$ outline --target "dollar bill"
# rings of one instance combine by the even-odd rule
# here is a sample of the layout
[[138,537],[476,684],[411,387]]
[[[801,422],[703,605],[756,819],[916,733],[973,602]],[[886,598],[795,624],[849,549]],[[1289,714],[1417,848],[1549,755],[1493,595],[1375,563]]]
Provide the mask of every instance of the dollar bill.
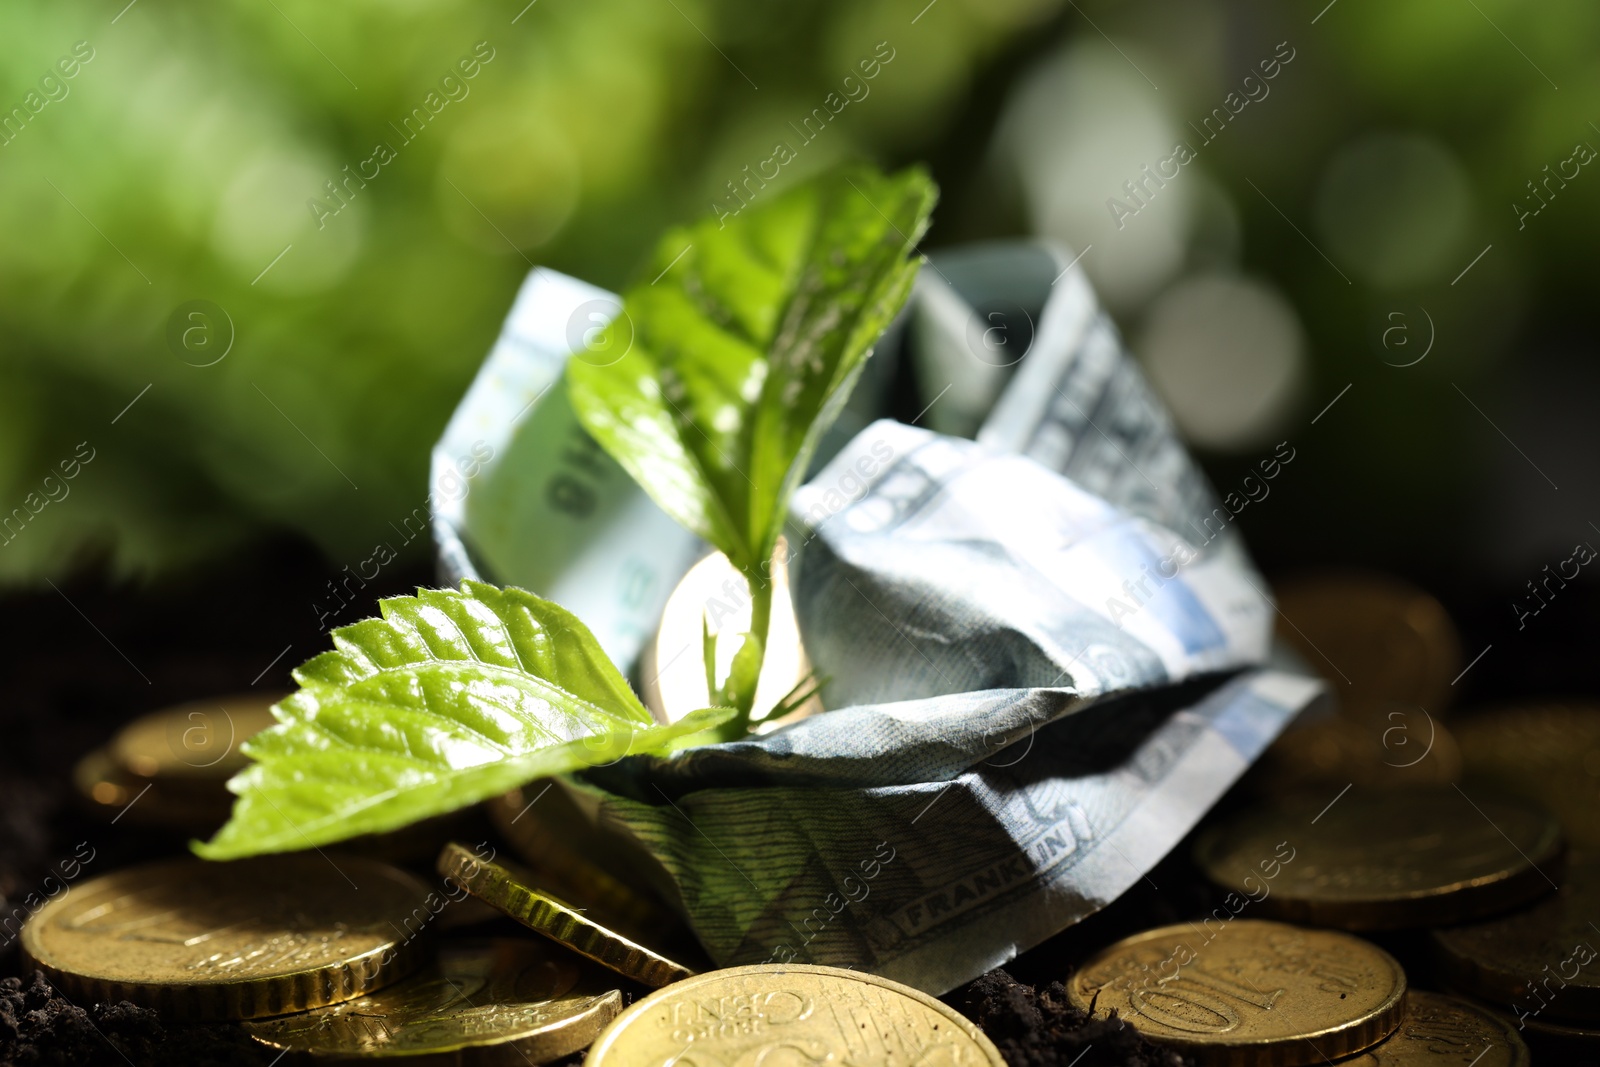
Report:
[[1168,413],[1124,348],[1113,320],[1098,304],[1081,270],[1072,269],[1056,282],[1033,345],[978,433],[976,440],[994,449],[1018,452],[1061,474],[1093,494],[1180,533],[1206,549],[1245,559],[1233,527],[1218,535],[1204,525],[1217,506],[1216,494],[1180,439]]
[[[495,345],[432,452],[429,502],[443,583],[456,587],[465,577],[522,587],[563,605],[585,621],[605,651],[625,672],[631,669],[654,630],[671,589],[704,550],[698,538],[671,519],[583,429],[568,402],[561,374],[574,351],[602,359],[607,353],[590,350],[622,305],[617,295],[542,267],[528,274]],[[457,458],[472,453],[491,456],[462,486]]]
[[1000,688],[1068,686],[1085,696],[1180,681],[1199,673],[1261,663],[1268,653],[1273,609],[1248,562],[1232,555],[1206,554],[1173,530],[1117,506],[1026,457],[885,420],[871,426],[796,495],[791,506],[800,553],[795,605],[806,647],[830,677],[826,697],[833,707]]
[[1301,676],[1254,670],[1090,701],[1062,688],[994,690],[831,711],[764,738],[689,751],[677,761],[607,768],[577,786],[600,808],[602,822],[637,841],[712,957],[722,965],[796,961],[868,970],[938,995],[993,968],[1103,907],[1133,885],[1183,837],[1286,722],[1321,691],[1320,684]]
[[919,275],[907,314],[907,347],[914,363],[924,416],[918,424],[953,436],[972,437],[990,415],[1001,392],[1016,373],[1021,360],[1036,348],[1044,311],[1056,295],[1052,282],[1068,264],[1062,249],[1048,242],[999,241],[963,246],[934,254]]
[[941,432],[975,439],[993,448],[1026,455],[1111,502],[1179,531],[1204,522],[1217,503],[1208,483],[1181,442],[1167,412],[1124,351],[1116,325],[1098,302],[1074,251],[1051,241],[988,242],[934,255],[920,276],[908,311],[910,351],[926,411],[925,425]]

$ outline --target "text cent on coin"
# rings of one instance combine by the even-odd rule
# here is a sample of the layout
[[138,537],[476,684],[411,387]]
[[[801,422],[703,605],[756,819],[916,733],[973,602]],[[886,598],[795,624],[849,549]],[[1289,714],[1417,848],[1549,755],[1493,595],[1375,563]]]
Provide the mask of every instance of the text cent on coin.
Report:
[[534,1064],[547,1062],[588,1046],[622,1008],[622,993],[602,972],[558,946],[536,940],[495,939],[448,942],[441,947],[437,963],[398,983],[358,999],[304,1013],[247,1022],[246,1031],[266,1045],[320,1057],[403,1057],[407,1063],[433,1062],[435,1057],[481,1064]]
[[1274,922],[1242,919],[1220,926],[1210,936],[1189,923],[1159,928],[1117,942],[1086,962],[1069,981],[1068,994],[1073,1006],[1103,1019],[1114,1012],[1148,1039],[1179,1048],[1204,1064],[1225,1064],[1234,1067],[1293,1067],[1324,1062],[1365,1050],[1394,1032],[1403,1017],[1407,978],[1397,961],[1377,947],[1343,933],[1299,928]]
[[178,860],[131,868],[85,882],[41,909],[24,927],[21,938],[24,955],[70,998],[82,1001],[131,1001],[177,1021],[252,1018],[308,1009],[359,997],[414,971],[421,958],[417,944],[403,932],[423,905],[428,890],[414,878],[386,865],[340,855],[334,866],[322,856],[290,855],[226,863]]
[[440,874],[456,880],[475,896],[533,930],[625,976],[650,986],[662,986],[696,973],[689,966],[669,958],[593,918],[586,911],[536,887],[533,875],[516,867],[480,859],[462,845],[450,844],[440,854],[437,866]]
[[590,1051],[584,1067],[634,1067],[662,1063],[747,1063],[936,1064],[1006,1067],[998,1051],[976,1026],[949,1007],[920,991],[867,973],[810,965],[758,965],[723,969],[680,981],[637,1002],[607,1028]]
[[[1470,798],[1452,786],[1362,793],[1353,790],[1329,806],[1323,798],[1300,798],[1249,812],[1213,826],[1196,842],[1195,859],[1212,880],[1232,893],[1245,895],[1254,915],[1354,930],[1382,930],[1455,923],[1526,903],[1552,890],[1548,878],[1559,877],[1564,846],[1558,823],[1545,812],[1521,801],[1483,796]],[[1256,867],[1283,845],[1294,853],[1269,886]]]

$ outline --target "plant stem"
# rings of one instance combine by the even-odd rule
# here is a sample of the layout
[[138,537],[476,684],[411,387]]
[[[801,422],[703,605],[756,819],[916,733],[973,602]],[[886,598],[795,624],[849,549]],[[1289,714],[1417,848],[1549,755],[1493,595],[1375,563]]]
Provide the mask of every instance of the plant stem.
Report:
[[752,601],[751,632],[760,640],[764,662],[767,649],[767,637],[770,624],[773,585],[769,578],[757,575],[748,578]]
[[[743,571],[751,597],[751,620],[749,632],[758,640],[762,665],[766,659],[768,633],[770,626],[772,595],[772,583],[759,566]],[[749,690],[740,694],[737,706],[738,715],[726,725],[726,731],[733,736],[729,739],[738,739],[747,735],[750,729],[755,696],[759,684],[760,668],[759,663]]]

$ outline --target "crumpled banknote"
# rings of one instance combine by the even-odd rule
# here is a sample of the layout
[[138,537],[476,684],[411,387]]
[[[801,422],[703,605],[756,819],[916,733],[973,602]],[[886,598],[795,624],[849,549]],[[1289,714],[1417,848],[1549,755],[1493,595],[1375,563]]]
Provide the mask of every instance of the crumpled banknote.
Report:
[[[981,249],[994,269],[923,273],[902,335],[933,404],[960,345],[996,371],[978,375],[995,400],[974,441],[884,420],[865,427],[793,499],[788,543],[796,547],[795,601],[807,650],[829,679],[826,712],[760,737],[596,769],[567,784],[596,812],[596,827],[635,843],[642,876],[676,904],[717,963],[803,962],[862,968],[938,994],[1000,964],[1117,898],[1172,848],[1293,716],[1321,694],[1320,682],[1266,668],[1273,608],[1232,527],[1214,518],[1215,497],[1066,253],[1045,245],[1015,243]],[[987,359],[994,302],[1013,300],[1030,334],[1021,360]]]
[[428,503],[443,585],[456,588],[464,577],[523,587],[562,604],[583,619],[611,659],[628,672],[654,630],[672,587],[703,551],[699,538],[670,519],[582,428],[568,401],[562,374],[570,354],[592,343],[622,306],[616,295],[554,271],[537,268],[525,279],[497,341],[432,451]]

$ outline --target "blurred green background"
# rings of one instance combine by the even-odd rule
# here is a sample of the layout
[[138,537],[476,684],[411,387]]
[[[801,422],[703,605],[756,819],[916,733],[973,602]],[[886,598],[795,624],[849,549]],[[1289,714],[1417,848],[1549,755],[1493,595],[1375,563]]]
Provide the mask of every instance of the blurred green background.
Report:
[[[1283,438],[1303,457],[1240,522],[1268,566],[1347,559],[1411,570],[1521,567],[1586,535],[1594,448],[1591,313],[1600,175],[1575,160],[1576,145],[1600,145],[1599,9],[1576,0],[1258,3],[1241,0],[938,0],[777,3],[766,0],[426,0],[194,4],[167,0],[59,5],[34,1],[0,9],[0,433],[0,519],[27,510],[0,538],[0,581],[167,575],[287,532],[309,538],[336,564],[358,559],[425,500],[427,451],[493,339],[522,275],[535,263],[620,287],[668,223],[707,213],[781,139],[799,150],[779,181],[795,181],[841,158],[928,162],[946,191],[928,246],[1033,232],[1071,244],[1223,490]],[[1138,203],[1123,188],[1183,141],[1195,157]],[[324,184],[362,166],[382,141],[395,153],[338,211]],[[834,93],[850,102],[803,147],[793,128]],[[893,55],[869,82],[844,82],[884,48]],[[419,107],[430,119],[408,144],[398,127]],[[476,75],[442,83],[477,48]],[[190,320],[193,300],[222,309]]]

